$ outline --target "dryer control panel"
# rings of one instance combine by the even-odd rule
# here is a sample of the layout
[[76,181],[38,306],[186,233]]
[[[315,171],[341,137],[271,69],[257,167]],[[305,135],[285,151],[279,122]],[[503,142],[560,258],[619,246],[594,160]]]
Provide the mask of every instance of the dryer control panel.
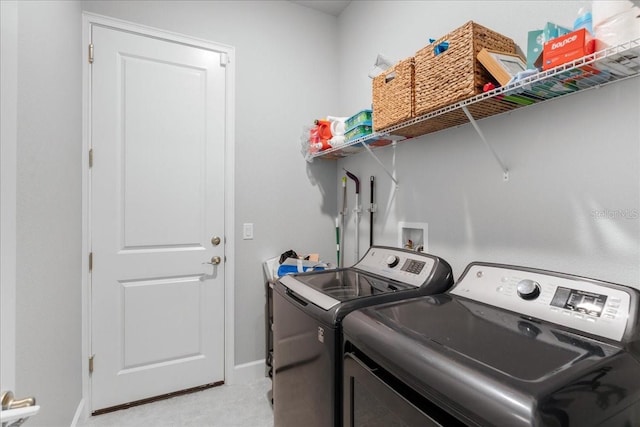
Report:
[[434,258],[425,253],[387,247],[377,247],[375,246],[370,248],[365,255],[354,267],[358,269],[382,276],[386,278],[418,287],[422,286],[428,280],[432,273],[435,263]]
[[637,313],[637,303],[636,294],[633,290],[586,278],[520,267],[492,264],[472,263],[467,268],[458,283],[451,289],[450,293],[518,313],[621,342],[628,324],[632,324]]

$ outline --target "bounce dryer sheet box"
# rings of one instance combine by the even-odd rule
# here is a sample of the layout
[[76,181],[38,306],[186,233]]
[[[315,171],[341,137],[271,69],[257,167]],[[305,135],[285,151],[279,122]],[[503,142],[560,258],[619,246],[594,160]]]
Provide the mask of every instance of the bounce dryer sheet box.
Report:
[[542,69],[547,70],[563,64],[583,57],[594,52],[594,43],[590,43],[591,39],[586,30],[583,28],[552,40],[545,43],[543,50],[542,61]]

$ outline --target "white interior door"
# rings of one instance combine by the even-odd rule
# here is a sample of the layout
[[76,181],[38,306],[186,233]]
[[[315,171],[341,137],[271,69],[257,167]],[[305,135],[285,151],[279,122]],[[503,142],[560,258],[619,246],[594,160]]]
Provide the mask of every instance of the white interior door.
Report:
[[[93,411],[224,380],[224,149],[225,127],[225,69],[219,52],[109,28],[92,25],[94,60],[91,66],[91,146],[92,151],[90,219],[92,263],[91,275],[93,372],[91,378]],[[220,264],[204,264],[215,258],[221,259]],[[215,237],[220,237],[220,244],[213,243]]]

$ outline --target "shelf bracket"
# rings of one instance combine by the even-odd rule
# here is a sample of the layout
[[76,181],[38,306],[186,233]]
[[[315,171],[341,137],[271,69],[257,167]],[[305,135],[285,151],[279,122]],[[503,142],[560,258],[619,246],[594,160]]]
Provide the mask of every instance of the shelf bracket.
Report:
[[503,179],[505,182],[509,180],[509,171],[501,159],[493,148],[486,139],[484,135],[478,125],[476,121],[471,114],[468,109],[466,105],[461,107],[462,109],[478,134],[480,138],[484,143],[490,151],[499,165],[503,173]]
[[[385,172],[395,184],[398,188],[399,184],[397,180],[393,175],[385,166],[373,152],[369,146],[369,145],[363,142],[362,144],[369,153],[377,162],[383,169]],[[395,148],[395,142],[394,140],[393,145]]]

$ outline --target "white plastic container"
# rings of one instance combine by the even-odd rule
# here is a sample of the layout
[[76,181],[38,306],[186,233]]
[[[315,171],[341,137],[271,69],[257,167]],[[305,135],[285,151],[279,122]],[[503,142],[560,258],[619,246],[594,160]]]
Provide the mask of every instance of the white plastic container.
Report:
[[630,1],[613,1],[594,1],[592,10],[595,38],[597,39],[596,50],[600,50],[632,40],[640,38],[640,8]]
[[640,5],[640,4],[635,4],[631,1],[627,0],[595,0],[591,2],[592,17],[593,19],[593,25],[595,26],[610,18],[622,13],[628,12],[631,9]]

